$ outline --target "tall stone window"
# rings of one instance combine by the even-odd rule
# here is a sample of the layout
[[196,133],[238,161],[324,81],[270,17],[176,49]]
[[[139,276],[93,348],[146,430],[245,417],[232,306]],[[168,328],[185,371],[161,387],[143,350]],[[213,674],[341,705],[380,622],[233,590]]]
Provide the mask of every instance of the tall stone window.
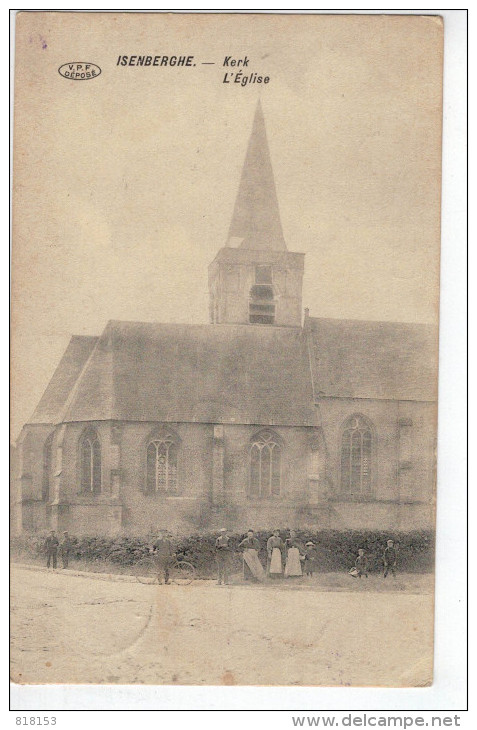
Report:
[[250,496],[255,497],[271,497],[280,495],[281,481],[281,467],[282,447],[279,437],[271,431],[263,431],[252,438],[250,449],[250,469],[249,492]]
[[372,443],[372,432],[370,423],[362,415],[354,415],[345,422],[341,440],[341,491],[351,495],[362,495],[369,494],[371,490],[371,465]]
[[177,468],[179,446],[177,437],[173,434],[169,432],[164,432],[151,438],[148,443],[147,448],[146,489],[147,493],[167,492],[172,493],[177,492],[178,486],[178,466]]
[[52,466],[52,455],[53,433],[50,434],[45,442],[43,450],[43,461],[42,484],[42,500],[45,502],[49,501],[50,497],[50,486]]
[[81,490],[85,493],[101,493],[102,472],[101,461],[101,445],[97,434],[94,429],[89,429],[82,435],[80,450],[81,472]]

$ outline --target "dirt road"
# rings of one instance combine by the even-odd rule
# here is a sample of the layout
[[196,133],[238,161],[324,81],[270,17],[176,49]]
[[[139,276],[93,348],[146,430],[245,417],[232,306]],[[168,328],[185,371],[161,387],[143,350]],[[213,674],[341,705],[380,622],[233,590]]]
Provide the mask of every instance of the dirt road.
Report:
[[346,685],[416,686],[430,684],[432,673],[432,593],[375,592],[371,581],[365,586],[352,585],[353,591],[322,592],[308,588],[252,585],[222,586],[199,581],[189,586],[152,586],[28,570],[12,566],[12,680],[23,683],[173,684]]

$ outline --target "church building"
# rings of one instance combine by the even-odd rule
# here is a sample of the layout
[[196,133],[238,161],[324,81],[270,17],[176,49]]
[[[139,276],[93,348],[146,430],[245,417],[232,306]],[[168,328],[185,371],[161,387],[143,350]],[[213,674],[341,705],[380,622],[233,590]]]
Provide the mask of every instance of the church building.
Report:
[[17,441],[13,499],[15,531],[69,530],[71,534],[140,535],[162,527],[184,534],[226,527],[232,530],[284,528],[405,530],[434,527],[437,337],[436,328],[422,324],[314,318],[302,307],[303,253],[289,251],[284,238],[261,106],[257,108],[226,245],[219,249],[209,268],[209,324],[195,325],[110,321],[100,336],[73,336],[38,406]]

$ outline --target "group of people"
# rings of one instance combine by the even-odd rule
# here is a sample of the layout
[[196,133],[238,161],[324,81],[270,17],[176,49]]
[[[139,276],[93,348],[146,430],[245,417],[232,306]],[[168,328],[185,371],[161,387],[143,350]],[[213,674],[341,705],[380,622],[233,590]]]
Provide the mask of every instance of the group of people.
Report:
[[[273,579],[312,576],[316,568],[317,550],[312,540],[304,543],[297,538],[295,531],[290,530],[287,538],[283,541],[277,528],[268,539],[266,547],[267,555],[267,564],[265,569],[259,557],[260,543],[256,537],[254,530],[250,529],[238,546],[242,552],[243,562],[243,576],[245,580],[263,582],[267,576]],[[222,528],[215,542],[215,552],[217,567],[217,584],[228,584],[232,566],[232,557],[234,550],[227,528]],[[61,558],[63,569],[68,568],[72,542],[68,532],[64,531],[60,540],[55,531],[51,530],[45,542],[45,551],[47,559],[47,568],[57,569],[58,552]],[[174,550],[166,530],[160,530],[150,547],[150,552],[154,554],[157,563],[163,574],[165,584],[169,582],[169,568],[175,556]],[[390,573],[396,578],[397,551],[393,540],[389,539],[383,555],[384,579]],[[354,577],[368,577],[369,562],[364,549],[360,548],[354,565],[349,572]]]
[[58,539],[55,531],[51,530],[45,541],[45,551],[47,559],[47,568],[57,569],[57,564],[58,554],[59,552],[62,562],[62,568],[64,569],[68,568],[70,554],[72,545],[71,540],[67,531],[63,532],[61,539]]
[[[394,579],[396,576],[397,552],[393,540],[389,539],[383,554],[383,564],[384,568],[383,577],[386,578],[391,571]],[[368,578],[369,562],[364,550],[365,549],[360,548],[353,568],[349,571],[352,576],[360,578],[363,577]]]
[[[293,530],[289,530],[289,535],[284,541],[280,536],[280,532],[277,528],[267,540],[267,565],[265,570],[259,558],[260,543],[253,530],[249,530],[246,538],[241,541],[238,547],[243,551],[243,575],[245,580],[252,580],[262,582],[266,576],[273,578],[291,578],[303,576],[312,576],[316,568],[317,552],[313,541],[309,541],[304,544],[299,540]],[[222,528],[215,544],[218,574],[217,579],[217,584],[228,584],[232,550],[227,529]],[[393,540],[389,539],[383,555],[384,579],[390,573],[396,578],[397,551]],[[367,578],[369,570],[369,561],[364,549],[360,548],[354,565],[350,571],[351,575],[359,578],[363,577]]]
[[[313,541],[308,541],[305,545],[299,540],[293,530],[289,530],[289,535],[284,541],[280,536],[280,531],[276,529],[267,541],[267,563],[266,570],[259,559],[260,542],[255,536],[254,530],[249,529],[246,537],[238,545],[243,555],[243,575],[245,580],[249,580],[262,582],[266,576],[273,578],[289,578],[313,575],[316,558],[316,549]],[[232,549],[227,529],[223,527],[215,543],[216,558],[218,571],[217,584],[227,584],[231,566],[231,559]]]

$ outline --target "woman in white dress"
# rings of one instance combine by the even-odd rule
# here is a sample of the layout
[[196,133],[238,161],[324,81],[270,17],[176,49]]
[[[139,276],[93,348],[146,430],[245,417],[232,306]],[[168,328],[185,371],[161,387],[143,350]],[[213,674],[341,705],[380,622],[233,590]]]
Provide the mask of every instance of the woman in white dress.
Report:
[[283,556],[285,547],[284,543],[280,537],[279,529],[275,529],[271,537],[267,540],[267,554],[268,558],[267,565],[267,572],[270,577],[275,578],[281,577],[283,574]]
[[288,537],[285,543],[286,554],[285,577],[297,577],[302,576],[302,570],[300,556],[305,552],[301,543],[296,537],[296,533],[290,529],[289,539]]

